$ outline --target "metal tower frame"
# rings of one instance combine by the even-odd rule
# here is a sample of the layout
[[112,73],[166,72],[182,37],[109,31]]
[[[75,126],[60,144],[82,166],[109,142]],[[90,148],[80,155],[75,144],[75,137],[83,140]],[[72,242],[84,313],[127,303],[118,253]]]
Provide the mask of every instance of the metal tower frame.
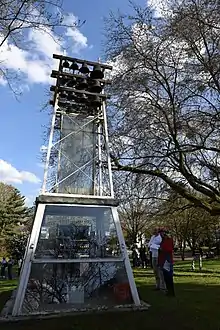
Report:
[[[87,176],[84,172],[84,167],[89,164],[83,164],[80,168],[75,164],[71,158],[71,162],[76,166],[76,170],[69,173],[66,177],[59,181],[58,176],[56,177],[56,181],[51,185],[47,184],[50,180],[50,162],[53,151],[56,150],[60,156],[62,155],[66,157],[62,152],[60,145],[66,139],[73,135],[78,133],[90,123],[95,123],[97,126],[97,152],[89,162],[96,161],[98,164],[98,174],[97,178],[87,178],[91,181],[93,181],[94,187],[93,193],[89,195],[94,195],[97,197],[105,197],[103,196],[114,198],[114,194],[112,178],[112,172],[110,155],[109,150],[109,142],[106,109],[106,98],[110,97],[103,92],[101,95],[97,93],[92,93],[93,96],[101,97],[101,105],[95,116],[87,117],[91,119],[84,125],[80,126],[78,125],[77,130],[70,132],[67,136],[54,139],[55,136],[56,120],[60,115],[61,125],[64,117],[68,117],[71,121],[74,121],[74,115],[66,113],[59,108],[59,96],[62,91],[76,92],[75,88],[60,87],[60,83],[59,82],[61,78],[71,76],[62,71],[62,62],[64,59],[69,60],[73,60],[72,58],[54,55],[54,59],[59,59],[59,70],[52,72],[51,76],[57,79],[55,86],[51,86],[51,89],[54,93],[54,98],[51,102],[54,108],[53,112],[48,144],[45,160],[45,166],[43,183],[41,193],[49,195],[52,194],[54,195],[58,189],[56,189],[59,185],[72,176],[77,173],[80,172]],[[101,65],[102,69],[111,70],[112,67],[108,65],[77,59],[77,62],[84,64],[87,63],[91,65]],[[107,192],[103,185],[103,180],[104,176],[107,177],[108,185]],[[109,84],[110,80],[102,80],[103,84]],[[68,193],[68,196],[73,195],[79,196],[79,194]],[[83,92],[77,89],[77,93],[83,93]],[[59,168],[59,157],[58,160],[57,168]],[[88,196],[87,194],[81,194],[81,196]],[[62,193],[58,193],[60,197]],[[62,195],[66,195],[63,192]],[[107,176],[106,173],[106,168],[107,170]]]
[[[32,230],[26,249],[17,292],[12,313],[13,317],[23,314],[22,308],[31,272],[32,265],[51,264],[101,263],[123,263],[125,268],[134,304],[139,306],[140,302],[133,275],[118,215],[117,208],[118,204],[114,197],[111,162],[109,148],[109,142],[106,109],[106,100],[109,96],[104,93],[104,86],[111,81],[102,78],[97,79],[96,86],[102,85],[102,90],[99,94],[93,87],[93,92],[77,89],[73,86],[62,85],[62,79],[78,79],[81,83],[84,76],[77,74],[64,71],[64,63],[68,61],[74,66],[77,63],[85,67],[90,66],[99,68],[99,72],[112,69],[112,67],[101,63],[82,60],[59,55],[53,55],[54,58],[59,60],[59,68],[57,72],[53,70],[51,76],[56,79],[56,85],[51,87],[51,91],[54,92],[54,97],[50,102],[53,106],[53,112],[48,144],[45,157],[45,167],[44,176],[41,194],[37,199],[36,213]],[[78,208],[82,208],[85,212],[98,209],[102,211],[107,207],[111,213],[115,227],[120,248],[120,255],[116,257],[107,257],[104,259],[99,257],[82,259],[72,258],[57,259],[41,257],[37,256],[37,246],[40,239],[42,225],[48,209],[52,208],[62,210],[63,214],[67,211],[71,213]],[[89,102],[95,98],[95,110],[90,113],[90,108],[83,104],[78,111],[77,103],[70,103],[71,109],[67,108],[68,101],[62,102],[62,93],[66,93],[76,95],[82,99],[82,94],[89,98]],[[83,146],[85,154],[85,158],[81,164],[76,162],[81,160],[81,150],[74,149],[74,158],[71,157],[72,144],[77,143],[77,134],[82,134],[78,136],[79,141],[83,135],[85,142]],[[76,184],[81,184],[81,174],[85,180],[85,187],[76,190]],[[69,123],[73,129],[66,133],[65,126]],[[63,188],[67,182],[71,189],[66,192]],[[68,145],[68,152],[65,153],[65,143],[70,138]],[[80,113],[85,107],[87,112],[83,118]],[[91,131],[83,131],[90,126]],[[90,173],[86,171],[88,164]],[[73,186],[71,181],[74,177],[74,181]],[[63,169],[64,175],[60,175]]]

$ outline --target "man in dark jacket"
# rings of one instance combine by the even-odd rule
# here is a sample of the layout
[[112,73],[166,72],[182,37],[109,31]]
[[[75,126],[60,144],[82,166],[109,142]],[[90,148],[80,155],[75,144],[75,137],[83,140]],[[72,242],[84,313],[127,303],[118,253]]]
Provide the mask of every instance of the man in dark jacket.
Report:
[[159,265],[163,272],[165,284],[166,284],[167,294],[169,296],[175,296],[174,286],[173,277],[173,255],[174,245],[172,237],[170,236],[168,231],[167,230],[163,230],[160,234],[161,234],[162,240],[160,247],[158,262],[159,262]]

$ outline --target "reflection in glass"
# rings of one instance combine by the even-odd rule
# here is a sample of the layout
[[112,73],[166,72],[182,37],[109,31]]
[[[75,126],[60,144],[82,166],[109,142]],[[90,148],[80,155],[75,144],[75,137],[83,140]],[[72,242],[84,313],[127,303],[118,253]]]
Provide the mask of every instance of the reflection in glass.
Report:
[[78,263],[32,264],[31,272],[28,284],[22,309],[23,314],[36,312],[64,310],[72,308],[80,309],[81,308],[96,308],[99,306],[105,306],[109,307],[117,305],[132,303],[131,295],[126,272],[123,262],[108,263],[106,262],[100,263]]
[[93,258],[105,258],[120,257],[121,255],[116,231],[110,207],[96,207],[74,206],[62,206],[47,206],[43,221],[35,255],[35,258],[66,259]]

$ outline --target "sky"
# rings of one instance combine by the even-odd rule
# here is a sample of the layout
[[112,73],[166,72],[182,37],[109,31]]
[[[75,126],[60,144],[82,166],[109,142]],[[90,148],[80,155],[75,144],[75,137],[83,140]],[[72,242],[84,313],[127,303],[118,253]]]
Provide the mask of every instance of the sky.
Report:
[[[59,54],[64,51],[67,55],[89,60],[97,61],[100,56],[102,60],[104,36],[104,17],[107,17],[110,11],[117,12],[118,8],[122,12],[127,13],[131,12],[131,7],[128,0],[64,0],[64,10],[66,14],[66,22],[73,22],[78,18],[86,23],[79,29],[74,29],[68,28],[63,31],[63,39],[56,43],[56,36],[51,37],[52,32],[47,33],[31,30],[25,35],[27,48],[23,50],[16,46],[6,42],[0,49],[0,59],[1,65],[15,73],[19,74],[19,79],[12,81],[13,87],[21,93],[20,97],[16,98],[2,77],[0,76],[1,115],[0,124],[0,181],[13,185],[18,188],[25,197],[27,205],[31,206],[39,193],[41,187],[43,176],[43,166],[41,162],[41,153],[42,147],[47,144],[44,140],[44,127],[48,124],[50,117],[48,111],[42,111],[42,109],[48,99],[47,91],[49,87],[53,83],[50,77],[51,70],[57,68],[57,63],[52,58],[53,53]],[[146,0],[135,0],[138,5],[146,6]],[[157,5],[158,0],[150,0],[152,3]],[[72,46],[66,48],[67,43]]]

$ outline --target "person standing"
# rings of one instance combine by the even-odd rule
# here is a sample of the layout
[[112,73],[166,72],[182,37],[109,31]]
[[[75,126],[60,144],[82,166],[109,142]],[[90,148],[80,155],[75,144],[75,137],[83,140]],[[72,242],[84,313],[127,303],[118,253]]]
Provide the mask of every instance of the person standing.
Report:
[[7,264],[8,268],[8,279],[11,280],[12,280],[12,273],[13,263],[14,263],[12,258],[10,257]]
[[146,250],[145,246],[141,245],[140,250],[139,248],[139,253],[141,262],[142,268],[147,268],[147,261]]
[[152,255],[152,267],[153,269],[156,282],[156,290],[165,290],[165,285],[163,277],[163,273],[160,268],[158,262],[158,258],[160,245],[162,241],[162,238],[158,229],[155,229],[154,231],[154,235],[152,236],[148,245],[150,249],[150,251]]
[[5,280],[6,276],[6,272],[7,262],[5,257],[3,257],[1,263],[1,278],[4,278]]
[[172,237],[170,236],[168,231],[166,230],[162,230],[160,234],[161,234],[162,240],[160,247],[159,260],[159,265],[163,273],[165,283],[166,287],[166,294],[169,296],[175,296],[174,286],[173,275],[173,255],[174,245]]
[[139,266],[139,253],[136,245],[135,244],[132,250],[132,253],[133,267],[134,268]]

